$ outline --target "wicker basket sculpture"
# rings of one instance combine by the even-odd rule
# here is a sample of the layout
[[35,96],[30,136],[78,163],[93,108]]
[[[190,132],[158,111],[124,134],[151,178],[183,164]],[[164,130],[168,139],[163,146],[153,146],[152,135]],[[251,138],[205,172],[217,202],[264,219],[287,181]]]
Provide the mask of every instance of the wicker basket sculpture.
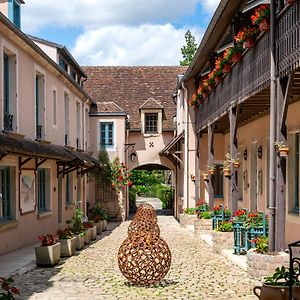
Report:
[[135,220],[131,222],[128,228],[128,235],[138,232],[147,231],[147,232],[151,232],[155,234],[160,235],[160,229],[157,223],[146,219],[142,221],[142,220],[135,219]]
[[169,270],[171,263],[171,253],[167,244],[160,236],[160,230],[157,221],[156,213],[154,207],[149,204],[141,204],[138,208],[135,216],[128,229],[128,237],[123,242],[119,249],[118,258],[118,264],[122,273],[132,284],[142,286],[149,286],[159,283],[166,275]]
[[166,242],[158,235],[151,232],[142,231],[144,232],[137,232],[130,235],[123,242],[118,253],[118,264],[122,273],[132,284],[142,286],[148,286],[157,284],[164,278],[169,270],[171,263],[171,252]]

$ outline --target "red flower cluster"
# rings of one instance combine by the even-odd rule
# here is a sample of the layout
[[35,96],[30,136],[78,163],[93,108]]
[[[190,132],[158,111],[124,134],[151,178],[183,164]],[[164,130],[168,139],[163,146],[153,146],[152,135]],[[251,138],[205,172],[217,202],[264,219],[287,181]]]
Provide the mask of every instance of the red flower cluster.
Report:
[[246,214],[246,211],[242,209],[238,209],[240,210],[235,211],[233,215],[235,217],[239,217]]
[[44,235],[38,236],[38,238],[41,242],[41,245],[44,246],[51,246],[55,244],[56,244],[57,240],[57,236],[55,235],[49,234]]
[[1,293],[0,291],[0,299],[11,299],[11,300],[15,299],[14,295],[20,295],[20,293],[19,289],[15,287],[11,287],[11,284],[15,281],[10,277],[8,278],[0,277],[0,285],[3,291],[4,289],[5,293]]
[[261,5],[255,10],[255,14],[251,16],[251,20],[254,26],[260,23],[264,19],[268,19],[269,21],[270,15],[270,5],[268,4],[264,4],[262,5]]
[[133,183],[129,180],[129,179],[131,175],[128,168],[126,166],[124,162],[120,162],[119,158],[116,158],[112,166],[112,187],[119,191],[123,188],[122,187],[128,186],[131,187]]

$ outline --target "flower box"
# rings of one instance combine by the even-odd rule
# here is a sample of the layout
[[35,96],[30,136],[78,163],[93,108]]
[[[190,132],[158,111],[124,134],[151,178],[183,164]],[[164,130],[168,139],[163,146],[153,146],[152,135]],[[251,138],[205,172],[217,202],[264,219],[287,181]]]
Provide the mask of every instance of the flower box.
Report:
[[84,233],[84,244],[89,244],[91,240],[92,234],[92,230],[93,229],[89,228],[85,230]]
[[180,226],[182,227],[186,227],[192,225],[194,226],[194,222],[197,218],[197,215],[196,214],[192,215],[180,214],[179,223],[180,221]]
[[242,53],[241,52],[237,52],[233,54],[231,60],[233,63],[236,63],[240,61],[242,57]]
[[70,239],[60,239],[58,240],[60,244],[60,256],[63,257],[69,257],[75,254],[76,250],[76,247],[77,239],[78,238],[74,237]]
[[39,266],[53,266],[57,264],[60,260],[60,243],[56,243],[56,244],[49,246],[42,246],[42,245],[35,247],[36,263]]
[[231,64],[229,63],[225,63],[223,67],[223,72],[225,73],[229,73],[231,70]]
[[223,168],[223,172],[224,176],[228,178],[229,177],[231,177],[231,169],[227,168]]
[[102,220],[102,231],[106,231],[107,229],[107,220]]
[[95,226],[94,225],[91,229],[91,240],[95,240],[97,236],[97,227]]
[[84,233],[79,233],[81,234],[77,234],[75,235],[76,239],[76,250],[81,250],[83,248],[84,244]]
[[261,31],[268,32],[270,29],[270,24],[269,20],[265,18],[266,19],[264,19],[259,23],[259,27]]
[[224,249],[232,249],[233,241],[233,232],[225,232],[213,231],[212,234],[212,238],[214,250],[215,250],[219,253]]
[[102,231],[103,231],[102,228],[102,221],[100,220],[99,222],[95,223],[95,225],[97,230],[97,234],[100,235],[101,235]]
[[247,37],[244,42],[243,45],[245,48],[252,48],[255,44],[255,38],[253,37]]
[[195,234],[206,233],[212,230],[212,220],[210,219],[196,219],[195,221],[194,219],[194,224]]
[[279,147],[278,150],[279,156],[282,157],[288,157],[289,151],[289,147]]

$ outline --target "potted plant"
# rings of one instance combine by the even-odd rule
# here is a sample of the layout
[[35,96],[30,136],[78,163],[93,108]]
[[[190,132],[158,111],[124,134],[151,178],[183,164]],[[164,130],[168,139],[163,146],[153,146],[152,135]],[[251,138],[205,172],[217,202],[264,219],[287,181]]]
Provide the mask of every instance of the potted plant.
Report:
[[210,175],[214,175],[216,166],[214,163],[213,165],[209,165],[208,168],[208,174]]
[[1,286],[0,295],[0,299],[7,300],[13,300],[15,299],[15,295],[20,295],[20,293],[19,289],[13,286],[10,285],[12,285],[14,281],[12,277],[4,278],[5,277],[0,277],[0,288]]
[[[88,233],[87,233],[89,241],[94,240],[96,239],[97,233],[97,227],[93,224],[95,223],[91,220],[88,220],[88,219],[86,216],[83,221],[84,228],[85,228]],[[85,241],[86,243],[86,240]]]
[[289,151],[289,147],[286,146],[283,142],[277,141],[274,143],[277,153],[278,151],[279,156],[283,158],[288,157]]
[[235,38],[236,43],[241,44],[243,44],[244,49],[245,48],[249,48],[254,47],[257,34],[257,29],[255,28],[248,27],[244,27],[243,30],[240,31]]
[[57,243],[57,237],[51,234],[45,234],[47,235],[42,235],[37,238],[42,242],[40,246],[35,247],[36,260],[36,264],[39,266],[53,266],[59,262],[60,258],[60,243]]
[[69,226],[70,224],[71,229],[74,234],[76,238],[76,249],[79,250],[84,246],[84,228],[82,220],[84,215],[82,211],[80,209],[76,209],[74,214],[71,220],[69,220],[66,222]]
[[231,66],[230,61],[226,60],[223,56],[221,57],[220,57],[216,60],[215,65],[216,69],[221,70],[225,74],[229,73],[231,70]]
[[244,50],[243,48],[237,45],[231,48],[232,50],[231,62],[234,63],[236,63],[240,61],[242,57],[242,54]]
[[264,5],[260,5],[255,11],[255,14],[251,16],[251,18],[253,25],[258,25],[261,31],[269,31],[270,27],[270,8],[269,4],[262,4]]
[[69,227],[68,227],[63,230],[58,230],[57,233],[59,239],[58,241],[60,244],[60,256],[63,257],[69,257],[75,254],[76,250],[76,240],[77,240],[72,231]]
[[[253,292],[260,300],[270,300],[268,299],[277,300],[286,300],[290,299],[289,296],[289,282],[288,282],[290,275],[290,270],[282,265],[281,267],[277,267],[273,275],[264,278],[263,286],[258,286],[254,287]],[[298,277],[293,277],[292,286],[292,299],[300,299],[300,282]],[[257,292],[260,291],[260,293]]]

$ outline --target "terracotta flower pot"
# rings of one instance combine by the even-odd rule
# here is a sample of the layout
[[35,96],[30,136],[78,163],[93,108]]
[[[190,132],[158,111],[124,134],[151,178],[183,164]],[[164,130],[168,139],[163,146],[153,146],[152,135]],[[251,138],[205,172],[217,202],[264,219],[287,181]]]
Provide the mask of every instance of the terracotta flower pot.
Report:
[[259,23],[259,27],[261,31],[265,31],[266,32],[270,30],[270,24],[268,19],[263,19],[261,23]]
[[221,75],[217,75],[215,78],[215,80],[217,83],[221,83],[223,81],[223,77]]
[[214,89],[214,85],[213,84],[209,84],[208,86],[208,90],[211,91]]
[[[274,286],[263,284],[263,286],[258,286],[254,287],[253,292],[260,300],[288,300],[289,298],[289,287],[287,286]],[[292,297],[296,299],[300,299],[300,287],[295,285],[292,289]],[[260,294],[258,294],[258,291],[260,291]]]
[[252,37],[248,37],[245,41],[243,45],[244,45],[245,48],[252,48],[255,44],[255,39]]
[[226,177],[230,177],[231,175],[231,170],[228,168],[224,168],[223,171],[224,176]]
[[209,171],[208,169],[208,173],[211,175],[214,175],[215,171],[214,169],[210,169]]
[[208,92],[207,91],[203,91],[203,98],[207,98],[208,94]]
[[288,157],[289,151],[289,147],[280,147],[278,150],[279,156],[282,157]]
[[241,60],[242,56],[242,53],[241,52],[237,52],[233,54],[231,60],[233,63],[236,63]]
[[298,1],[296,0],[287,0],[288,5],[289,4],[292,4]]
[[225,65],[224,63],[223,70],[224,73],[229,73],[231,70],[231,64],[230,63],[226,63]]
[[234,168],[238,169],[240,166],[240,162],[234,162],[233,165]]

